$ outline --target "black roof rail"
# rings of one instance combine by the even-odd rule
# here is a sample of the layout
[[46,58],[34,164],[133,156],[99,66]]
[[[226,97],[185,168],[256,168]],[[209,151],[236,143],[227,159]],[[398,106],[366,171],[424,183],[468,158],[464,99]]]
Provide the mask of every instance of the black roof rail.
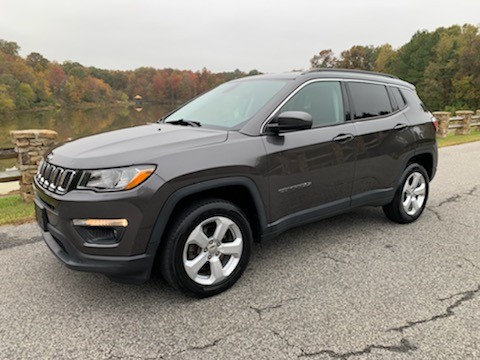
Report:
[[398,79],[398,77],[390,74],[386,74],[384,73],[371,71],[354,69],[334,68],[320,68],[316,69],[311,69],[303,72],[302,75],[310,73],[319,72],[339,72],[356,73],[360,74],[373,75],[386,77],[396,79]]

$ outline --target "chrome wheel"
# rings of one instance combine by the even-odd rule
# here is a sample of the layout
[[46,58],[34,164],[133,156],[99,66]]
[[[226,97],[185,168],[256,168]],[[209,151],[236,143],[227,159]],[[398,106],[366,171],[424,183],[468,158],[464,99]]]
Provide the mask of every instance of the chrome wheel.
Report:
[[418,212],[422,210],[425,201],[427,188],[426,183],[425,177],[419,172],[414,171],[410,174],[404,184],[402,194],[402,203],[403,209],[407,214],[411,216],[415,216]]
[[243,249],[243,241],[242,234],[239,227],[235,222],[224,216],[214,216],[203,221],[193,229],[186,241],[183,251],[183,266],[188,276],[196,283],[202,285],[214,285],[226,279],[236,268],[239,264]]

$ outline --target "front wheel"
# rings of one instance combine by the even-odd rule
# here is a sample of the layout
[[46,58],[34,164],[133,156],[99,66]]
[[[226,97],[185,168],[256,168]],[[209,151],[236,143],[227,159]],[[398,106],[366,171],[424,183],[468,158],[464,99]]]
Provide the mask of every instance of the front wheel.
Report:
[[422,213],[427,203],[429,188],[429,178],[425,169],[419,164],[413,163],[406,168],[402,176],[402,179],[393,199],[391,203],[383,206],[383,210],[386,216],[392,221],[403,224],[415,221]]
[[228,289],[240,278],[248,263],[252,241],[252,234],[248,220],[241,210],[234,204],[223,200],[211,199],[195,203],[182,211],[171,227],[161,254],[161,272],[166,281],[171,285],[191,295],[202,297],[212,296]]

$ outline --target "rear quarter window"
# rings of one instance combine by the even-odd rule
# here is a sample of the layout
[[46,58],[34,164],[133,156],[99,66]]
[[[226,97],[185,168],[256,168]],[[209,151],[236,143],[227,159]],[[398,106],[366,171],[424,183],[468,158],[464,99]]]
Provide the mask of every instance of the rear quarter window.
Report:
[[389,96],[388,95],[386,87],[384,85],[358,82],[352,82],[347,84],[350,92],[353,108],[354,119],[364,119],[387,115],[393,111]]
[[399,109],[404,109],[402,108],[406,107],[406,102],[402,94],[401,93],[399,88],[395,87],[391,87],[391,91],[395,101],[398,106]]

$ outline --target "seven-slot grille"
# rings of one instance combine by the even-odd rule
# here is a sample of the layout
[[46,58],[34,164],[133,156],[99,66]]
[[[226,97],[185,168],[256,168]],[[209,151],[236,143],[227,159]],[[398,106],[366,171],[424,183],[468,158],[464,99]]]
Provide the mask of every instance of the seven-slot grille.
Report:
[[74,180],[76,173],[74,170],[68,169],[50,164],[43,159],[39,165],[38,171],[36,175],[36,179],[39,185],[44,188],[55,193],[60,194],[65,194],[69,190],[73,180]]

